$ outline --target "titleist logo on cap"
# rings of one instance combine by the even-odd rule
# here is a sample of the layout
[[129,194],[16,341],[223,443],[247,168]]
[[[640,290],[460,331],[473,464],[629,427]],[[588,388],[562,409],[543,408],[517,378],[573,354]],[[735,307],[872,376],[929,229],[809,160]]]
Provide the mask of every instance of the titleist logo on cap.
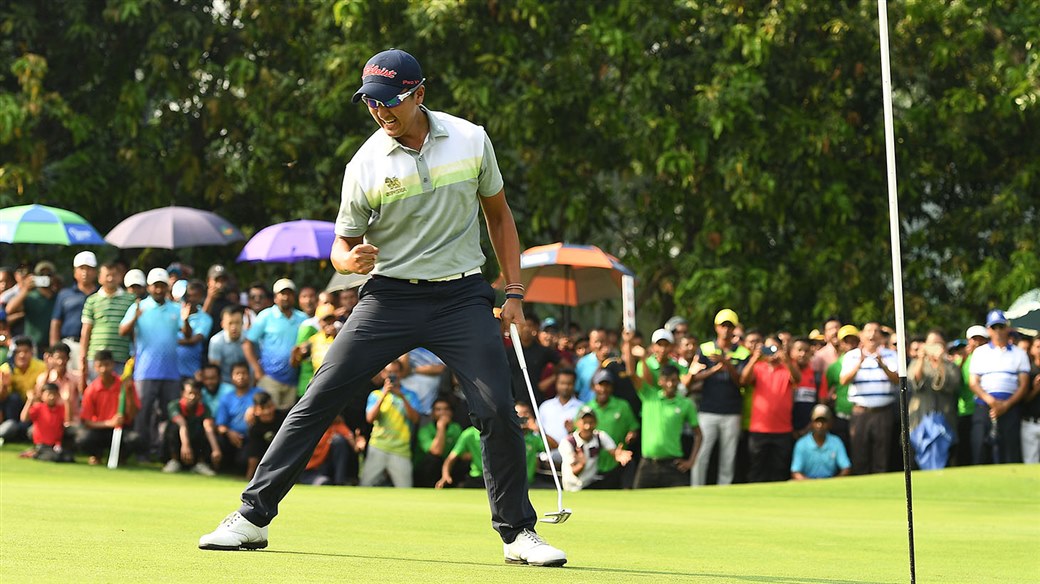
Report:
[[391,79],[395,78],[397,74],[396,70],[387,69],[373,64],[365,65],[363,72],[363,77],[370,76],[379,76]]

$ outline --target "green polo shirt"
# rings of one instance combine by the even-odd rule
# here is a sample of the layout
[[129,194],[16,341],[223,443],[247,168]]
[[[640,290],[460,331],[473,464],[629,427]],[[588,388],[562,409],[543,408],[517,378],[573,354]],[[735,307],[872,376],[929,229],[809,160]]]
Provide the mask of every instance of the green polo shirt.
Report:
[[969,354],[964,360],[961,366],[963,381],[961,390],[958,399],[958,416],[973,416],[975,409],[975,401],[976,397],[970,386],[970,366],[973,353]]
[[[623,444],[628,432],[640,429],[640,424],[627,401],[610,395],[606,404],[600,405],[595,399],[585,404],[596,414],[597,422],[597,429],[605,432],[619,445]],[[580,413],[574,420],[580,419]]]
[[532,433],[525,432],[524,437],[526,453],[526,458],[527,474],[529,482],[533,480],[538,462],[538,454],[545,451],[544,445],[541,437]]
[[119,335],[119,326],[128,309],[136,300],[135,296],[122,290],[118,290],[115,294],[109,295],[105,294],[104,289],[100,289],[85,300],[81,316],[82,323],[92,325],[90,340],[87,356],[88,362],[93,362],[94,356],[98,350],[110,350],[113,354],[114,361],[122,363],[129,359],[130,337]]
[[[644,368],[644,363],[650,371],[655,387],[660,388],[658,383],[660,372],[662,365],[653,354],[638,363],[637,362],[636,373],[642,379]],[[688,368],[669,358],[667,363],[675,367],[679,372],[680,377],[688,372]]]
[[466,454],[470,454],[472,458],[470,464],[469,477],[481,477],[483,473],[482,456],[481,451],[479,430],[475,426],[471,426],[463,430],[462,429],[450,453],[459,456]]
[[[432,421],[420,427],[417,433],[417,458],[420,458],[429,452],[437,433],[436,421]],[[445,443],[444,452],[449,452],[453,451],[463,431],[461,427],[458,423],[452,422],[445,428]],[[478,434],[478,452],[479,450],[479,432]]]
[[683,454],[681,439],[684,424],[688,422],[691,427],[698,427],[697,409],[688,398],[676,396],[672,398],[665,398],[662,391],[644,384],[637,394],[642,401],[642,454],[644,458],[658,459],[667,458],[681,458]]
[[839,358],[826,369],[825,376],[828,386],[835,388],[835,393],[836,397],[834,406],[835,414],[842,414],[842,417],[847,419],[851,417],[853,406],[852,402],[848,398],[848,384],[840,384],[840,375],[842,367],[842,359],[840,355]]
[[361,147],[346,167],[341,192],[341,204],[334,231],[341,237],[364,237],[365,241],[378,247],[380,251],[372,274],[402,279],[433,279],[466,272],[483,265],[485,260],[480,243],[480,200],[502,192],[503,182],[492,145],[483,127],[453,116],[421,107],[421,115],[426,115],[429,122],[428,138],[418,151],[405,147],[379,129]]

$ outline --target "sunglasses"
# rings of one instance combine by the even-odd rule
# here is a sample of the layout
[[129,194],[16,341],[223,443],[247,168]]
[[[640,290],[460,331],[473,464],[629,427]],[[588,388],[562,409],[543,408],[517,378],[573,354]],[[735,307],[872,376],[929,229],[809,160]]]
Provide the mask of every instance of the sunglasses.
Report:
[[375,99],[363,94],[361,98],[364,103],[369,107],[373,109],[380,107],[392,108],[397,106],[414,93],[423,85],[425,78],[423,78],[417,86],[406,92],[398,95],[384,102]]

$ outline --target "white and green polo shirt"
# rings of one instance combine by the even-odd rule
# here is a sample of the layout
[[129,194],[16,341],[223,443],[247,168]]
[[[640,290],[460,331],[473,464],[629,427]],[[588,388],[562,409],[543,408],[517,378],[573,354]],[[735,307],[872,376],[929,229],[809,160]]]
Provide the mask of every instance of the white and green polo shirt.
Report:
[[346,167],[342,189],[342,200],[336,223],[336,234],[343,237],[362,237],[380,249],[373,274],[402,279],[434,279],[465,272],[483,265],[485,258],[480,245],[479,196],[490,197],[502,192],[503,182],[491,142],[483,128],[462,119],[421,107],[429,121],[429,135],[419,151],[405,147],[379,129],[364,144]]

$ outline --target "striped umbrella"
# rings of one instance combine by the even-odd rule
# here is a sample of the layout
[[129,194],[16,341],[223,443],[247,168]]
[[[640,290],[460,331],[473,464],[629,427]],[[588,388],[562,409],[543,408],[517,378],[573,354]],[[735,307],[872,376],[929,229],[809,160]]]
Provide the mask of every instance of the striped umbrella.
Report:
[[621,280],[623,275],[634,276],[633,272],[622,264],[618,259],[595,246],[559,243],[530,248],[521,254],[521,281],[526,286],[525,297],[528,302],[575,306],[598,300],[621,297]]
[[106,243],[94,227],[83,217],[71,211],[37,204],[0,208],[0,242],[9,243],[25,243],[71,245],[102,245]]

